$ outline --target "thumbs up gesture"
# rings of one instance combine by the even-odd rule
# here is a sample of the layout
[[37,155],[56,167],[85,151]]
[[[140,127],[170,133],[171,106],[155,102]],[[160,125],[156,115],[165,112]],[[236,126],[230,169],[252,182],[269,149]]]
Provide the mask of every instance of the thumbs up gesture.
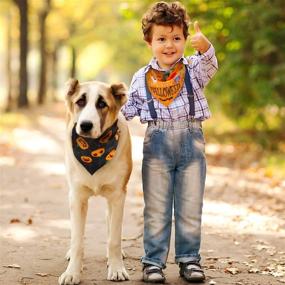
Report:
[[194,24],[194,33],[190,38],[190,42],[192,47],[199,52],[203,53],[207,51],[209,48],[211,44],[209,40],[207,38],[202,32],[198,23],[198,21],[195,21]]

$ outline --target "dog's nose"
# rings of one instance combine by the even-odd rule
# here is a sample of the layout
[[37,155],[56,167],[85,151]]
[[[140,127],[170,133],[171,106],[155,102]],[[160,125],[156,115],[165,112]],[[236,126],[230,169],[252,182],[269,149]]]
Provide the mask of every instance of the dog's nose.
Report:
[[93,127],[93,123],[89,121],[83,121],[80,125],[81,130],[84,132],[89,132]]

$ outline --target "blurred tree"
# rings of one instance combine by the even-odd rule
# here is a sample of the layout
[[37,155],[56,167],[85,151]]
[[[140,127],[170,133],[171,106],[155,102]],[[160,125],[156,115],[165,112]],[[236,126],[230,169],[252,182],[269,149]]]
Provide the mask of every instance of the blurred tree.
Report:
[[[76,78],[77,72],[76,70],[77,62],[78,51],[77,50],[76,45],[71,43],[70,45],[71,59],[70,77],[71,78]],[[75,36],[76,30],[76,24],[74,23],[70,23],[69,28],[69,33],[71,36]]]
[[[100,1],[87,0],[83,2],[75,1],[54,1],[54,5],[49,22],[49,29],[54,31],[54,33],[50,35],[52,44],[52,53],[56,53],[63,45],[67,46],[70,51],[70,68],[69,77],[77,77],[77,61],[79,53],[96,38],[96,22],[100,17],[104,17],[104,15],[100,14],[100,7],[103,6],[108,5],[108,3],[103,3]],[[54,30],[54,26],[61,27],[58,29]],[[57,57],[57,55],[55,54],[52,56]]]
[[43,104],[45,100],[47,89],[47,57],[48,59],[47,47],[46,40],[47,42],[46,23],[46,19],[51,8],[51,0],[46,0],[39,14],[39,18],[40,38],[40,64],[39,79],[38,94],[37,99],[39,104]]
[[28,80],[27,59],[29,46],[28,41],[28,1],[26,0],[14,0],[14,2],[17,6],[19,11],[20,23],[20,41],[19,39],[20,47],[20,59],[19,82],[19,90],[18,103],[18,107],[22,108],[23,107],[28,107],[29,104],[27,95],[28,87]]
[[12,17],[10,7],[7,7],[7,12],[6,17],[7,21],[7,39],[6,62],[6,66],[7,86],[7,101],[5,109],[6,113],[11,111],[13,106],[12,89],[12,70],[11,66],[12,52]]
[[58,54],[61,46],[62,46],[62,43],[59,41],[57,41],[54,45],[52,49],[49,53],[50,67],[51,71],[50,86],[51,97],[53,101],[57,101],[57,97],[58,81],[59,74],[58,73],[58,64],[59,58]]
[[258,1],[252,0],[223,1],[219,0],[211,1],[196,1],[184,1],[188,8],[191,16],[202,23],[202,28],[212,41],[216,49],[220,67],[219,71],[210,86],[211,91],[215,93],[213,104],[217,102],[225,113],[239,123],[241,127],[255,129],[270,129],[270,120],[279,118],[279,122],[273,125],[280,126],[284,120],[284,112],[283,108],[285,101],[285,9],[284,0],[262,0]]
[[[220,68],[213,81],[206,90],[211,106],[217,106],[217,110],[224,112],[242,127],[264,129],[284,124],[285,82],[285,9],[284,0],[261,1],[249,0],[225,1],[221,0],[180,0],[186,7],[193,21],[198,20],[203,31],[210,39],[215,46]],[[40,79],[44,83],[45,74],[50,73],[47,83],[47,88],[55,88],[58,81],[61,85],[68,75],[65,69],[69,68],[69,76],[85,79],[92,79],[104,68],[100,77],[109,80],[113,73],[117,79],[129,82],[134,72],[140,67],[148,63],[151,53],[143,41],[140,19],[153,0],[134,1],[130,0],[110,0],[106,1],[92,0],[79,1],[53,0],[51,9],[47,15],[50,0],[46,1],[29,0],[31,25],[31,39],[34,44],[39,41],[39,35],[46,39],[45,51],[41,44],[42,64]],[[41,10],[41,27],[46,26],[46,30],[37,34],[38,27],[33,20]],[[22,11],[27,1],[13,0]],[[39,97],[46,92],[40,91],[40,87],[45,90],[44,85],[40,83],[38,93]],[[187,43],[186,55],[194,53]],[[81,60],[86,53],[88,60]],[[44,65],[52,69],[44,71]],[[38,71],[33,68],[32,77]],[[33,58],[37,58],[33,49]],[[23,70],[25,64],[19,64]],[[276,123],[270,123],[273,117]],[[94,73],[85,70],[96,70]],[[66,50],[70,51],[68,57]]]
[[[133,73],[139,68],[147,64],[150,60],[151,54],[143,39],[141,28],[141,20],[142,15],[152,1],[146,0],[144,1],[128,1],[120,2],[113,14],[117,22],[117,26],[109,28],[113,30],[113,32],[109,34],[106,40],[109,45],[114,45],[114,52],[112,58],[112,66],[121,77],[121,79],[130,83]],[[102,25],[102,30],[105,28]],[[113,43],[119,43],[116,45]]]

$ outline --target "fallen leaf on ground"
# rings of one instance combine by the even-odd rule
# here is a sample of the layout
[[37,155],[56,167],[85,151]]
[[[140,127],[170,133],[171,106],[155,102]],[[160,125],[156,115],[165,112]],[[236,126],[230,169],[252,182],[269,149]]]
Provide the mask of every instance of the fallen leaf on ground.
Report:
[[238,274],[240,272],[238,268],[234,267],[228,267],[230,268],[225,268],[225,272],[228,273],[229,273],[233,275]]
[[9,265],[5,265],[2,267],[9,268],[14,268],[19,269],[22,267],[17,264],[11,264]]
[[214,252],[214,250],[212,249],[208,249],[207,252],[210,253]]
[[271,272],[270,274],[275,277],[283,277],[285,274],[284,272],[278,271],[274,271],[276,272]]
[[212,264],[208,266],[208,269],[216,269],[215,265]]
[[261,244],[257,244],[259,245],[253,245],[252,247],[255,249],[259,251],[266,250],[272,250],[273,248],[273,247]]
[[30,280],[34,279],[34,278],[26,276],[24,276],[20,278],[19,282],[22,284],[29,284],[26,282],[29,282],[24,280],[26,279]]
[[43,277],[45,277],[49,275],[48,273],[36,273],[36,275]]
[[30,225],[34,222],[33,221],[30,217],[27,222],[28,225]]
[[216,261],[220,258],[216,257],[207,257],[206,260],[212,260]]
[[250,273],[258,273],[261,271],[257,268],[251,268],[247,271]]
[[20,219],[14,218],[10,220],[11,225],[13,223],[19,223],[22,221],[18,220]]

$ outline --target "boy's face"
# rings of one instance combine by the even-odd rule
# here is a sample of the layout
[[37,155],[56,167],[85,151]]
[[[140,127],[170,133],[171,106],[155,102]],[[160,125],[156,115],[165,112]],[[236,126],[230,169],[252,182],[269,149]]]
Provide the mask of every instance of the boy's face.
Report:
[[148,42],[148,44],[152,50],[153,55],[157,60],[160,67],[164,69],[169,69],[178,59],[182,57],[184,51],[186,40],[184,36],[182,27],[176,26],[172,26],[152,25],[152,33],[151,42]]

